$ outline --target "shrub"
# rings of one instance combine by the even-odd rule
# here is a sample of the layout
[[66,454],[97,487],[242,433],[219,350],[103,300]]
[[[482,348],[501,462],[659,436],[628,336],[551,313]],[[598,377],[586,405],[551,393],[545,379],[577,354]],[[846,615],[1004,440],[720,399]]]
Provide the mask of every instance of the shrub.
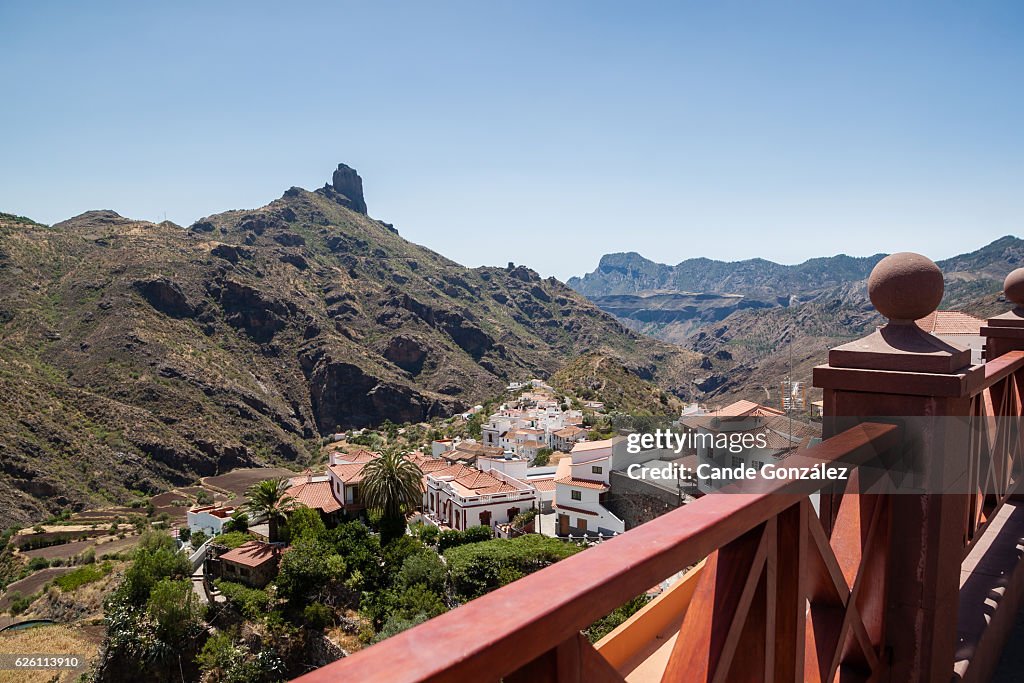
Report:
[[44,569],[50,566],[50,561],[45,558],[41,557],[34,557],[28,562],[28,567],[31,571],[35,571],[39,570]]
[[590,642],[595,643],[620,625],[649,602],[649,597],[645,594],[641,594],[627,603],[615,609],[609,614],[590,625],[584,632]]
[[137,607],[145,604],[153,587],[161,580],[187,578],[191,573],[191,568],[186,557],[176,549],[175,543],[169,536],[155,532],[148,532],[142,536],[140,543],[133,555],[134,561],[125,573],[125,577],[116,594]]
[[230,549],[236,548],[253,539],[247,532],[233,531],[231,532],[222,534],[216,538],[215,544],[224,546]]
[[201,530],[197,530],[191,534],[190,539],[190,543],[193,548],[196,549],[200,548],[207,540],[209,538],[207,534]]
[[215,585],[234,606],[247,618],[254,620],[259,620],[267,615],[272,605],[271,599],[267,591],[248,587],[242,584],[221,579],[215,580]]
[[396,579],[396,583],[399,587],[406,588],[419,584],[437,592],[443,592],[446,578],[446,569],[439,556],[430,550],[409,556],[403,563]]
[[303,611],[303,618],[308,628],[315,629],[322,629],[334,624],[334,616],[332,610],[324,604],[314,603],[307,605]]
[[328,543],[303,536],[282,559],[276,583],[281,596],[291,601],[304,602],[312,599],[332,582],[341,579],[345,571],[345,562],[341,556],[332,553]]
[[512,539],[499,539],[452,548],[444,553],[454,591],[463,599],[471,599],[567,557],[581,550],[577,546],[555,539],[531,534]]
[[24,596],[19,593],[15,592],[11,594],[9,610],[12,615],[18,615],[26,611],[39,596],[39,594]]
[[493,537],[493,533],[490,527],[484,526],[474,526],[463,531],[451,530],[447,530],[440,532],[437,545],[438,551],[443,552],[447,549],[467,544],[491,540]]
[[201,627],[201,623],[205,608],[194,591],[191,582],[187,580],[162,579],[153,586],[146,605],[146,614],[155,622],[157,635],[163,641],[170,644],[179,643],[185,638],[196,633]]
[[379,642],[398,634],[428,620],[430,617],[424,614],[420,614],[412,618],[407,618],[394,616],[389,618],[382,629],[373,639],[374,643]]

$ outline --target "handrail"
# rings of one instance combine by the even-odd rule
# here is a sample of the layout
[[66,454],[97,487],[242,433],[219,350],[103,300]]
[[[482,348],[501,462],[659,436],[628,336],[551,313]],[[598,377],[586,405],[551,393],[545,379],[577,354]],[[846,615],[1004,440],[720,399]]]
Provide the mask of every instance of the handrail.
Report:
[[[575,638],[582,629],[674,573],[701,560],[793,506],[808,492],[806,482],[787,480],[761,480],[755,493],[710,494],[590,549],[570,557],[380,643],[301,677],[302,683],[319,683],[329,681],[452,682],[495,680],[508,675],[551,650],[552,644]],[[891,424],[863,423],[812,447],[795,452],[786,459],[787,465],[805,466],[840,460],[856,466],[900,444],[901,428]]]
[[979,394],[1011,375],[1015,372],[1024,368],[1024,351],[1010,351],[984,364],[984,378],[981,384],[974,393]]

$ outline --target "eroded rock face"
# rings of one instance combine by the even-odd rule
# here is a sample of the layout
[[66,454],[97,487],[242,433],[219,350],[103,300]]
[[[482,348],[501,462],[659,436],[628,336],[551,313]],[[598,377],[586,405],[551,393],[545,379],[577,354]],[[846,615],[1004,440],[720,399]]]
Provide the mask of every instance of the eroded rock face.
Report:
[[413,337],[405,335],[398,335],[391,339],[383,353],[384,357],[399,367],[415,375],[420,373],[428,356],[428,347],[421,341]]
[[426,396],[409,386],[383,380],[348,362],[325,359],[315,365],[310,378],[311,401],[320,433],[329,433],[337,429],[358,428],[380,424],[385,418],[397,422],[417,422],[451,413],[462,409],[462,404],[455,401],[448,403]]
[[191,317],[195,314],[195,308],[188,300],[180,287],[171,280],[164,278],[153,278],[155,279],[137,281],[133,284],[135,288],[149,304],[159,311],[169,316],[178,318]]
[[289,315],[293,312],[286,303],[271,299],[255,288],[232,280],[226,280],[219,290],[219,300],[226,314],[226,322],[237,328],[243,329],[256,341],[263,343],[268,341],[286,325]]
[[355,169],[341,163],[333,173],[332,182],[333,189],[348,200],[348,208],[363,214],[367,214],[367,209],[363,194],[362,180]]

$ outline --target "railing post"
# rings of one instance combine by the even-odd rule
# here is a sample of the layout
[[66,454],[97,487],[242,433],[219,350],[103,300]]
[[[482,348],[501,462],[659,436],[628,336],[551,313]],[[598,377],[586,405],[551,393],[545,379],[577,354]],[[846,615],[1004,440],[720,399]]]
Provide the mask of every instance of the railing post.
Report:
[[1015,304],[1015,308],[1008,312],[989,319],[986,326],[982,327],[981,334],[985,339],[984,356],[986,363],[1010,351],[1024,350],[1024,268],[1020,268],[1013,271],[1004,279],[1004,293],[1007,299]]
[[[871,418],[962,417],[963,421],[903,421],[906,431],[905,462],[913,462],[926,478],[939,474],[947,484],[967,477],[966,457],[944,458],[943,454],[968,451],[967,417],[970,413],[970,392],[982,375],[982,367],[970,368],[970,350],[948,344],[927,333],[914,323],[938,308],[944,289],[942,273],[932,261],[918,254],[902,253],[884,258],[873,271],[868,282],[869,295],[877,310],[889,319],[888,324],[866,337],[830,350],[828,364],[814,369],[814,386],[824,389],[824,438],[831,436]],[[950,680],[956,639],[959,582],[967,514],[967,496],[927,493],[891,495],[891,539],[887,577],[887,601],[882,629],[891,654],[891,680],[899,683]],[[830,531],[836,514],[824,496],[821,514],[824,527]]]

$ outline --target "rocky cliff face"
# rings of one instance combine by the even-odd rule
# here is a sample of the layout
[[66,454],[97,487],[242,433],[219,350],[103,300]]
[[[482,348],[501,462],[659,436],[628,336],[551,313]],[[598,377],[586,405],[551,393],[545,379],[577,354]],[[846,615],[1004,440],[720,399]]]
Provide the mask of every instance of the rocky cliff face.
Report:
[[615,357],[678,392],[687,392],[700,356],[633,333],[561,283],[520,266],[469,269],[401,238],[392,226],[366,216],[358,174],[341,166],[326,191],[292,188],[264,207],[204,217],[187,228],[124,218],[111,211],[90,212],[51,227],[0,214],[0,431],[0,495],[10,502],[0,513],[0,525],[33,520],[65,508],[152,492],[233,467],[279,461],[305,462],[317,453],[321,436],[340,428],[422,420],[453,413],[498,393],[511,379],[549,375],[582,353],[599,352]]

